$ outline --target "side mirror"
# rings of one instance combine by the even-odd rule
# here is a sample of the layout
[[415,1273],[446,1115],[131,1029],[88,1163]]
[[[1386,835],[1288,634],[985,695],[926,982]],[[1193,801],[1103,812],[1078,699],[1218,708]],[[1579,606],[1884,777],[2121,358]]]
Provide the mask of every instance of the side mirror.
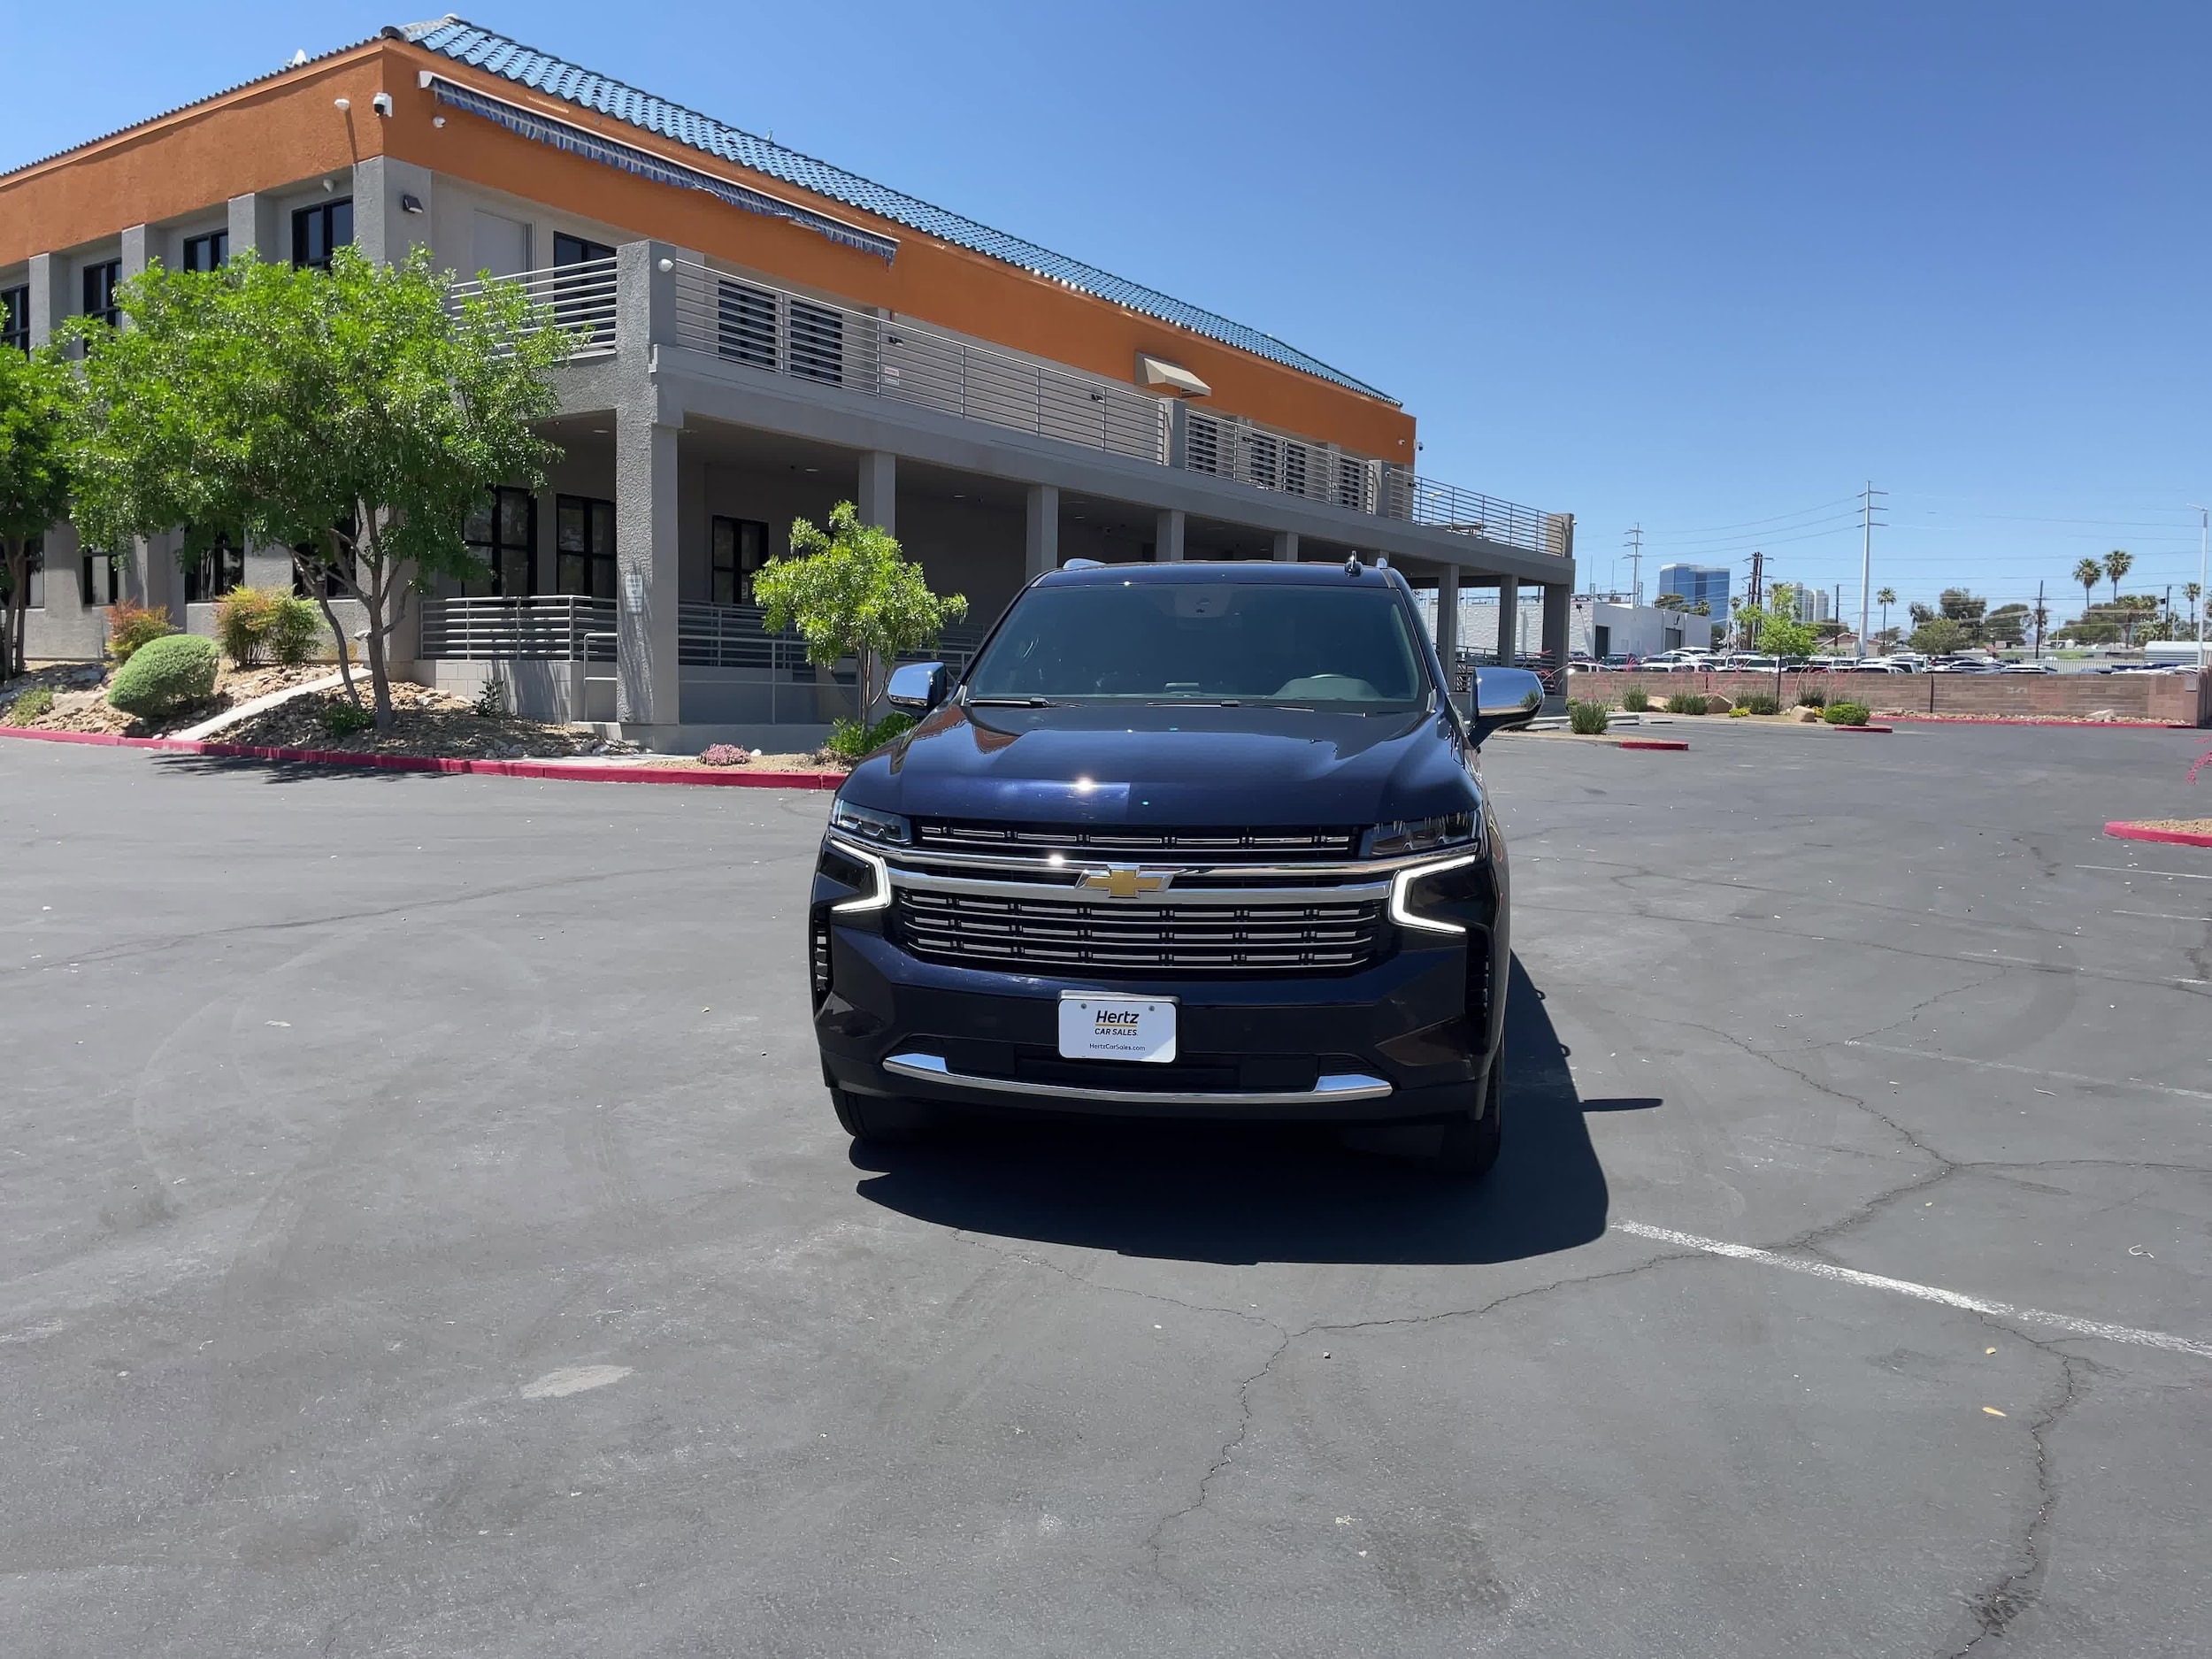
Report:
[[1519,668],[1482,666],[1475,671],[1470,726],[1474,741],[1479,744],[1495,730],[1525,725],[1540,711],[1544,696],[1542,684],[1535,673]]
[[916,713],[926,712],[942,700],[950,672],[944,663],[902,664],[893,669],[886,690],[886,700],[893,708]]

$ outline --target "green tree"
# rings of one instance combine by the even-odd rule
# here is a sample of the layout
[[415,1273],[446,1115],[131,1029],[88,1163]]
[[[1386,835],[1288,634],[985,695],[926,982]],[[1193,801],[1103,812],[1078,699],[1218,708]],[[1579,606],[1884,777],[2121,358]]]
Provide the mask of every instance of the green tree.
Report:
[[66,447],[75,380],[66,366],[50,349],[27,355],[0,347],[0,572],[6,582],[5,604],[0,607],[0,680],[22,672],[25,666],[24,631],[31,568],[31,542],[67,515],[72,488]]
[[2024,643],[2030,622],[2030,606],[2015,603],[2000,607],[1987,614],[1983,625],[1983,632],[1988,641],[2001,645],[2017,646]]
[[1680,611],[1687,609],[1687,603],[1684,595],[1675,593],[1663,593],[1653,601],[1654,607],[1666,611]]
[[[419,248],[398,266],[380,265],[344,248],[326,273],[258,261],[249,251],[212,273],[171,273],[157,265],[120,288],[129,327],[76,326],[87,350],[76,452],[78,527],[91,544],[111,544],[184,526],[227,525],[256,544],[305,547],[295,558],[311,594],[333,586],[366,611],[365,647],[378,730],[391,728],[388,647],[411,590],[427,591],[435,577],[483,574],[462,538],[465,518],[495,484],[536,488],[559,451],[532,429],[557,408],[549,373],[577,343],[514,285],[495,283],[460,302]],[[349,691],[357,704],[344,626],[323,599]]]
[[1970,641],[1978,643],[1982,641],[1987,601],[1962,588],[1944,589],[1939,596],[1939,611],[1941,616],[1960,624]]
[[765,610],[765,626],[775,633],[795,625],[807,643],[808,661],[826,667],[850,655],[858,660],[856,717],[864,724],[875,699],[878,666],[934,641],[945,626],[964,618],[968,602],[963,595],[936,595],[930,590],[919,567],[905,558],[895,536],[877,526],[861,524],[855,503],[841,501],[833,508],[826,531],[804,519],[795,520],[791,532],[792,557],[770,561],[755,578],[754,595]]
[[2103,561],[2103,572],[2112,586],[2114,603],[2117,604],[2119,598],[2119,583],[2131,568],[2133,563],[2132,555],[2122,549],[2114,549],[2106,555]]
[[1921,623],[1910,637],[1909,644],[1915,651],[1929,655],[1954,652],[1963,649],[1970,641],[1967,629],[1955,619],[1938,616]]
[[1886,586],[1878,589],[1875,596],[1877,603],[1880,608],[1880,634],[1886,634],[1889,631],[1886,618],[1887,611],[1897,601],[1897,595],[1893,589]]

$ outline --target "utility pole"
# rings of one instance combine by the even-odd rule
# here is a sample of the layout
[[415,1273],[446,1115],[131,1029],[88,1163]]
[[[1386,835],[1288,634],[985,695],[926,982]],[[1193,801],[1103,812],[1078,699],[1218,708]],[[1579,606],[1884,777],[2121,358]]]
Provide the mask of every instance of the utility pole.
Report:
[[1870,552],[1871,529],[1876,526],[1871,516],[1875,507],[1875,497],[1886,495],[1887,491],[1877,491],[1869,480],[1862,495],[1863,539],[1862,600],[1858,649],[1854,660],[1864,657],[1863,646],[1867,630],[1869,600],[1870,595]]
[[[1840,628],[1842,617],[1840,594],[1842,585],[1839,582],[1835,586],[1835,595],[1832,620],[1837,627]],[[1855,660],[1857,654],[1855,650]]]
[[2200,512],[2200,597],[2195,605],[2197,642],[2199,649],[2199,668],[2201,676],[2206,668],[2205,611],[2212,599],[2212,592],[2207,591],[2207,547],[2212,544],[2212,511],[2193,503],[2193,507]]
[[1627,534],[1629,551],[1628,556],[1632,569],[1631,598],[1632,606],[1640,606],[1641,599],[1640,566],[1642,534],[1640,524],[1631,528]]
[[[1763,552],[1755,550],[1749,560],[1751,566],[1747,598],[1747,605],[1750,611],[1756,614],[1763,607]],[[1747,643],[1755,648],[1756,636],[1755,624],[1752,637]]]
[[2036,634],[2034,660],[2039,664],[2047,623],[2047,613],[2045,603],[2045,583],[2039,580],[2037,603],[2034,617]]

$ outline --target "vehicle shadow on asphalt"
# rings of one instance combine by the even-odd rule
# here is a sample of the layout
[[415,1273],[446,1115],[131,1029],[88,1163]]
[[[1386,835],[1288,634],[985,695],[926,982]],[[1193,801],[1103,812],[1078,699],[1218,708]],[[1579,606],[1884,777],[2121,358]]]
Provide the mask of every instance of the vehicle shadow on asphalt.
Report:
[[1455,1182],[1429,1174],[1414,1159],[1350,1150],[1334,1132],[1302,1127],[1218,1127],[1134,1121],[989,1118],[940,1145],[855,1149],[862,1197],[925,1222],[995,1236],[1108,1249],[1125,1256],[1235,1263],[1271,1261],[1396,1263],[1480,1263],[1532,1257],[1585,1244],[1604,1231],[1609,1188],[1586,1126],[1586,1112],[1656,1108],[1656,1098],[1580,1099],[1541,994],[1515,958],[1508,999],[1504,1146],[1497,1165],[1481,1183]]

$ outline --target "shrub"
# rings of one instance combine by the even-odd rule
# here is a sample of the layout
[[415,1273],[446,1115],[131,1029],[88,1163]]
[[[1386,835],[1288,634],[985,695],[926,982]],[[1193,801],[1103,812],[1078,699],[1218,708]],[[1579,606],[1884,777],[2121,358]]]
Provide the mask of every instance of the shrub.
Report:
[[326,733],[335,738],[343,738],[373,728],[375,722],[374,713],[341,695],[330,697],[320,710],[319,720]]
[[240,586],[221,595],[216,603],[215,635],[223,653],[239,668],[260,663],[274,625],[279,602],[286,596],[275,590]]
[[472,703],[472,712],[479,718],[495,718],[503,717],[506,712],[504,683],[495,675],[485,681]]
[[1594,702],[1571,701],[1568,705],[1569,724],[1573,733],[1586,735],[1598,735],[1606,733],[1609,721],[1609,712],[1605,705]]
[[1665,712],[1676,715],[1703,714],[1706,710],[1706,697],[1701,693],[1676,693],[1669,695],[1665,704]]
[[314,603],[307,599],[288,594],[278,598],[266,637],[266,650],[277,664],[294,667],[315,658],[324,635],[323,620]]
[[916,724],[912,717],[903,712],[895,712],[865,727],[856,719],[849,718],[837,721],[825,747],[841,758],[856,762],[873,752]]
[[54,694],[50,687],[40,686],[27,691],[15,699],[7,712],[6,724],[22,725],[50,713],[54,706]]
[[722,743],[710,745],[698,757],[702,764],[710,766],[724,767],[748,764],[751,759],[751,752],[742,747]]
[[153,639],[173,634],[177,631],[165,613],[126,602],[108,607],[108,652],[119,664],[127,662],[136,650]]
[[1780,712],[1779,700],[1770,693],[1748,693],[1737,699],[1736,710],[1747,715],[1774,715]]
[[139,644],[115,675],[106,697],[111,707],[140,718],[157,718],[212,696],[220,660],[214,641],[194,635],[169,634]]
[[1811,687],[1800,689],[1796,699],[1797,706],[1819,709],[1826,706],[1827,694],[1824,689]]
[[1540,710],[1543,699],[1542,692],[1539,691],[1532,691],[1523,698],[1520,706],[1525,710]]
[[1752,711],[1742,706],[1738,706],[1729,710],[1729,718],[1748,718]]
[[1866,704],[1845,702],[1826,706],[1824,718],[1830,725],[1860,726],[1868,724],[1871,711]]
[[1631,687],[1624,693],[1622,706],[1626,711],[1641,713],[1650,708],[1650,698],[1647,690],[1640,686]]

